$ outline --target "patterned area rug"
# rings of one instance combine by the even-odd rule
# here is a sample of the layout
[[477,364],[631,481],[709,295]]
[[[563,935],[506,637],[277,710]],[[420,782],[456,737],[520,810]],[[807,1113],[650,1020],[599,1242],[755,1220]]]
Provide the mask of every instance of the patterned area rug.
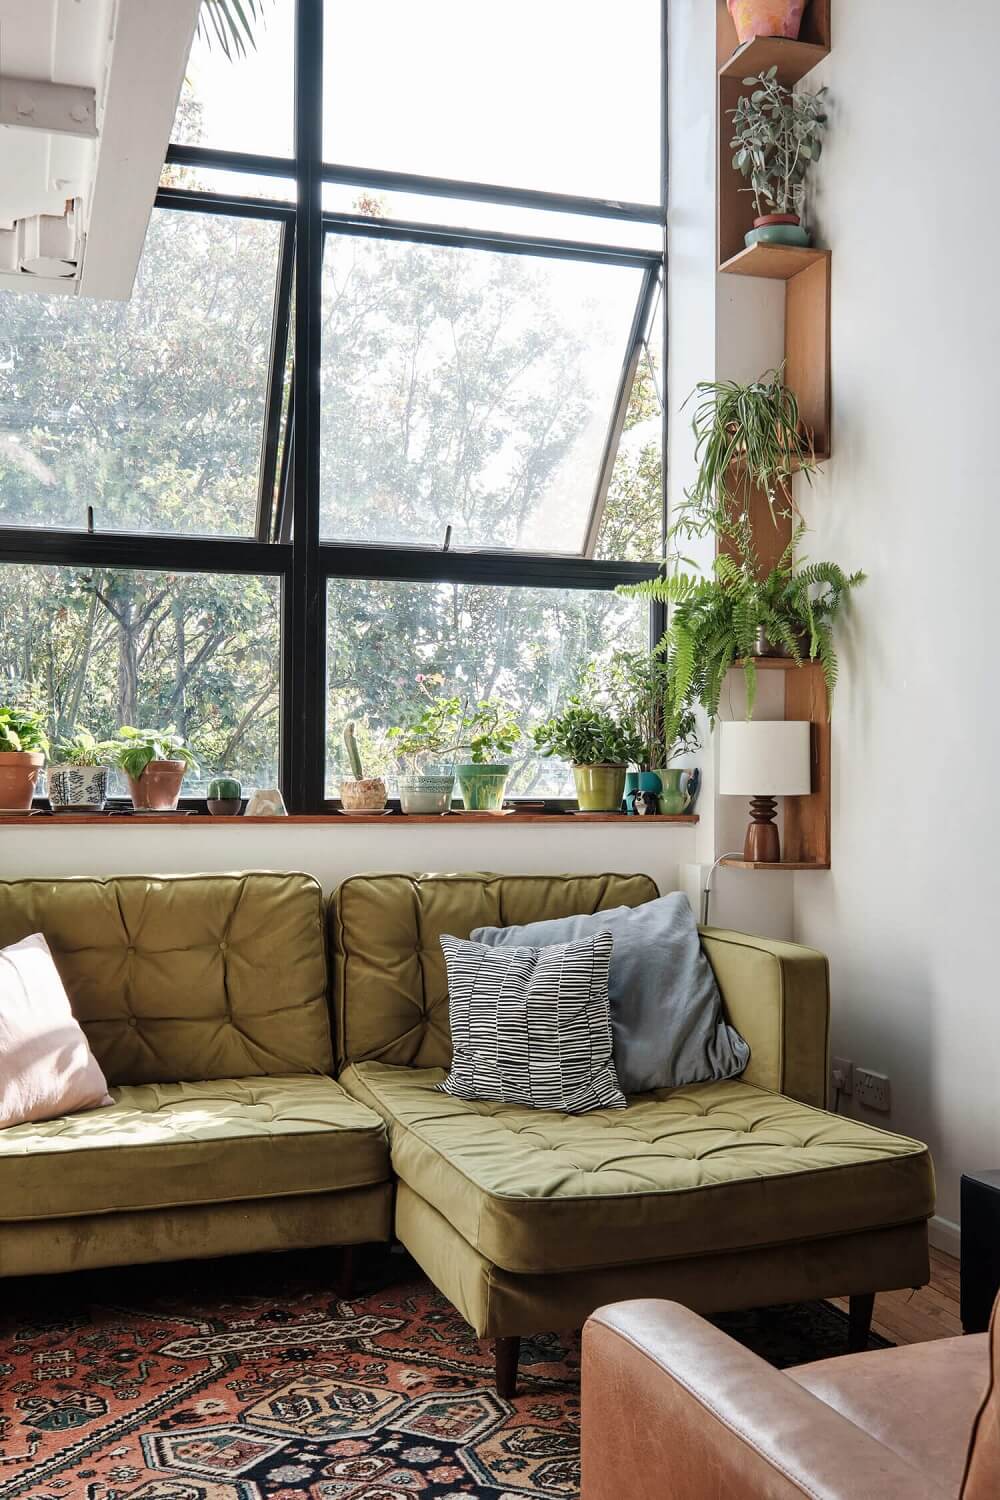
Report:
[[[332,1258],[319,1252],[8,1282],[0,1325],[0,1497],[36,1500],[416,1500],[571,1500],[578,1494],[578,1342],[552,1333],[523,1343],[519,1398],[508,1404],[493,1391],[491,1354],[404,1255],[362,1251],[364,1283],[358,1296],[342,1302],[331,1289]],[[736,1337],[778,1366],[842,1352],[847,1319],[824,1302],[716,1320]]]

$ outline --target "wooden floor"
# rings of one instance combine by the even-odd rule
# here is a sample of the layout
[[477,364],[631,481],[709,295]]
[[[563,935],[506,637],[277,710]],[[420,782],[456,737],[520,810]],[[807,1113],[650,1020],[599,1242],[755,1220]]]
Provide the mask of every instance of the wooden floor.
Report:
[[[896,1345],[914,1343],[962,1335],[959,1311],[959,1261],[944,1252],[931,1248],[931,1279],[928,1285],[916,1291],[901,1291],[879,1294],[876,1299],[873,1330]],[[839,1299],[835,1305],[846,1309],[846,1299]]]

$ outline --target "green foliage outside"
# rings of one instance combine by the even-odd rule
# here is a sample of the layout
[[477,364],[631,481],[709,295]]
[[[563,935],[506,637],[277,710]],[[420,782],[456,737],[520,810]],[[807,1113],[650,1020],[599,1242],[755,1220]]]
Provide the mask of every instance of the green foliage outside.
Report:
[[[119,303],[0,293],[0,524],[81,527],[92,504],[98,529],[240,536],[252,534],[278,244],[274,223],[156,210],[132,301]],[[385,254],[345,277],[343,257],[332,256],[326,272],[323,485],[324,512],[370,522],[350,497],[379,490],[380,540],[399,542],[419,532],[447,483],[447,512],[462,504],[462,521],[480,536],[513,541],[524,496],[534,495],[586,419],[579,331],[539,303],[518,256],[491,256],[489,276],[469,251],[469,275],[450,257],[439,278],[425,256]],[[0,701],[41,700],[50,737],[63,741],[85,728],[104,741],[126,726],[172,725],[202,768],[185,782],[191,792],[204,791],[213,776],[230,771],[251,788],[277,781],[279,590],[273,578],[0,565]],[[329,589],[327,762],[329,791],[348,773],[341,732],[354,719],[367,769],[394,771],[384,732],[419,709],[418,675],[438,674],[464,702],[500,698],[527,731],[573,690],[587,661],[645,637],[646,610],[611,593],[332,580]],[[660,556],[661,482],[655,382],[644,362],[632,397],[623,445],[610,486],[597,555],[634,559]],[[413,396],[421,410],[419,443],[403,463],[399,423],[406,420],[407,395],[372,383],[394,329],[418,338],[446,306],[459,342],[450,359],[435,358],[432,381]],[[504,429],[468,419],[469,378],[475,377],[477,411],[488,394],[502,407],[513,368],[533,358],[545,376],[548,403],[505,407]],[[540,760],[526,739],[514,748],[513,794],[571,792],[569,771]],[[516,433],[515,479],[499,492],[470,482],[459,495],[454,474],[489,474],[497,455],[475,451],[484,432],[507,453]],[[186,139],[197,138],[197,105],[188,104]],[[175,183],[198,186],[190,169],[170,169]]]

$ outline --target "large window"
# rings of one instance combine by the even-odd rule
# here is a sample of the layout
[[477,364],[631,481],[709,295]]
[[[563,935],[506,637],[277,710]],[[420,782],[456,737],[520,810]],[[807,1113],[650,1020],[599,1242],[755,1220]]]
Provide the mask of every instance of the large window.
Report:
[[[0,292],[0,693],[28,692],[45,703],[56,735],[85,725],[104,737],[124,723],[176,728],[190,740],[203,771],[187,788],[201,794],[211,774],[229,769],[251,787],[280,781],[291,811],[318,811],[338,794],[344,721],[357,720],[369,761],[385,771],[384,729],[416,706],[416,675],[439,675],[447,692],[504,696],[529,728],[574,688],[586,663],[620,644],[640,644],[659,623],[614,588],[652,574],[663,547],[663,210],[661,41],[663,1],[517,0],[499,9],[446,0],[374,0],[364,7],[312,0],[264,0],[251,47],[226,53],[207,7],[189,65],[134,292],[126,304]],[[522,752],[511,791],[526,798],[571,796],[568,769]]]

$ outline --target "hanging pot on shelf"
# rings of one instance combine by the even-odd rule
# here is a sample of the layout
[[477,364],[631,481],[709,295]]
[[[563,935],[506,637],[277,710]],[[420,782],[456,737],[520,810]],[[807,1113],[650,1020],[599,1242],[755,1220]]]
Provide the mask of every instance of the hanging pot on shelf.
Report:
[[728,0],[728,9],[735,27],[738,41],[741,46],[759,37],[775,37],[793,40],[798,38],[806,0]]
[[802,226],[799,216],[795,214],[768,214],[754,218],[754,228],[745,235],[745,242],[748,247],[758,244],[787,245],[803,248],[808,247],[810,242],[810,235]]

